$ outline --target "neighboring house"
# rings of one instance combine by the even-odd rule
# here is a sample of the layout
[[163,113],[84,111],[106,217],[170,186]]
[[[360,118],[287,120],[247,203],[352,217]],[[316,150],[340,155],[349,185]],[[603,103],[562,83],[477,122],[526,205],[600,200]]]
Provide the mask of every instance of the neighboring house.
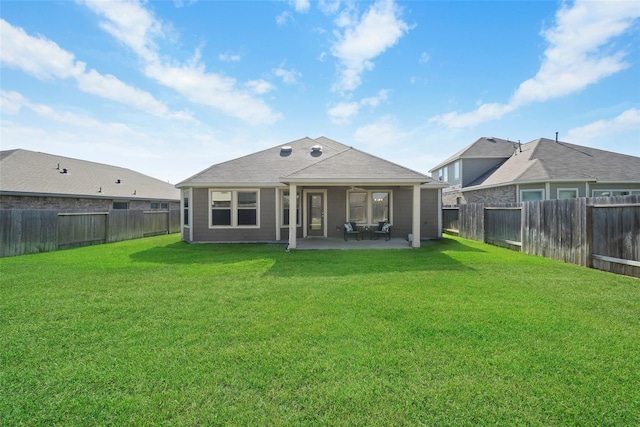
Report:
[[162,210],[179,209],[180,192],[173,185],[128,169],[76,159],[20,149],[0,151],[0,208],[5,209],[52,209],[64,211],[108,211],[114,209]]
[[536,200],[640,194],[640,157],[627,155],[541,138],[525,144],[494,138],[481,138],[434,168],[429,172],[449,186],[443,190],[443,205],[453,205],[467,203],[506,203]]
[[351,220],[361,226],[375,227],[382,220],[392,224],[393,236],[408,238],[412,234],[412,246],[419,247],[421,239],[441,237],[441,189],[444,185],[427,176],[324,137],[313,139],[309,137],[212,166],[176,185],[182,190],[182,239],[189,242],[253,242],[288,241],[290,249],[296,249],[296,239],[316,237],[331,238],[342,238],[344,223]]

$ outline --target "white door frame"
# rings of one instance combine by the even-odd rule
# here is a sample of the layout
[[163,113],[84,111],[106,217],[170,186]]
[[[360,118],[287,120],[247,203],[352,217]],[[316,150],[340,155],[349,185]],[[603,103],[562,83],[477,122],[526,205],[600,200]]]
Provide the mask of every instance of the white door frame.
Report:
[[302,213],[303,219],[303,237],[306,238],[308,233],[308,208],[309,210],[308,201],[308,193],[321,193],[323,196],[323,237],[326,238],[328,229],[327,224],[328,223],[327,219],[328,215],[327,214],[328,208],[327,189],[304,189],[303,192],[303,201],[302,199],[303,207]]

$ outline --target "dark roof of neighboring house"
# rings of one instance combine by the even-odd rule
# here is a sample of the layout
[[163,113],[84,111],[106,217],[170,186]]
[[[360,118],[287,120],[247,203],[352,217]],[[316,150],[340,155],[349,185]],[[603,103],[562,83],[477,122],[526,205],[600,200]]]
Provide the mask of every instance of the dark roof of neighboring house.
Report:
[[[177,187],[196,186],[239,186],[262,185],[274,186],[291,182],[358,183],[379,182],[411,182],[436,184],[437,182],[428,176],[353,148],[325,137],[314,139],[308,137],[212,166],[180,183]],[[314,147],[321,147],[314,151]]]
[[432,172],[455,161],[460,159],[481,158],[501,158],[508,159],[513,153],[515,148],[519,143],[494,137],[481,137],[473,143],[467,146],[439,164],[431,169],[429,172]]
[[541,138],[522,145],[521,150],[516,150],[511,157],[497,167],[483,175],[466,187],[493,186],[510,183],[539,182],[546,181],[565,180],[604,182],[640,182],[640,157],[631,156],[608,151]]
[[0,151],[0,193],[5,194],[68,197],[102,198],[130,200],[153,200],[176,201],[180,200],[180,191],[171,184],[125,168],[22,149]]

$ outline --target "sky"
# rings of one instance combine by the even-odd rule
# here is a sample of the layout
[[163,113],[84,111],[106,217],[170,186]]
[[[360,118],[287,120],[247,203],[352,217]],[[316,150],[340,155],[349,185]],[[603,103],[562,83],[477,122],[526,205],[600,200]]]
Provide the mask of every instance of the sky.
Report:
[[326,137],[423,173],[481,137],[497,137],[524,143],[544,137],[591,147],[640,156],[640,1],[345,1],[341,0],[249,1],[178,0],[152,1],[50,1],[0,0],[0,146],[2,150],[21,148],[128,168],[174,184],[218,163],[306,137]]

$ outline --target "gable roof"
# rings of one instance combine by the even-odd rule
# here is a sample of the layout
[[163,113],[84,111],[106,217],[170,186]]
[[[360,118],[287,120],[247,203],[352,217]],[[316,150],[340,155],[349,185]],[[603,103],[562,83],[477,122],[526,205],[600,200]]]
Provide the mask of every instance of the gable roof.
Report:
[[484,158],[502,158],[507,159],[514,153],[514,147],[518,144],[515,142],[493,137],[482,137],[477,140],[456,153],[436,166],[429,170],[430,173],[459,159]]
[[[307,137],[295,141],[212,166],[180,183],[176,187],[199,186],[276,186],[291,182],[302,183],[343,183],[347,184],[362,183],[437,183],[432,178],[420,173],[345,145],[325,137],[313,139]],[[290,147],[290,150],[283,150],[283,147]]]
[[137,200],[151,200],[178,201],[181,193],[171,184],[125,168],[66,157],[20,149],[0,151],[0,194],[11,195],[98,198]]
[[635,182],[640,183],[640,157],[627,155],[543,138],[539,138],[521,146],[521,150],[516,150],[510,158],[497,167],[489,171],[465,188],[503,185],[510,183],[539,182],[560,180],[567,181],[618,182]]

